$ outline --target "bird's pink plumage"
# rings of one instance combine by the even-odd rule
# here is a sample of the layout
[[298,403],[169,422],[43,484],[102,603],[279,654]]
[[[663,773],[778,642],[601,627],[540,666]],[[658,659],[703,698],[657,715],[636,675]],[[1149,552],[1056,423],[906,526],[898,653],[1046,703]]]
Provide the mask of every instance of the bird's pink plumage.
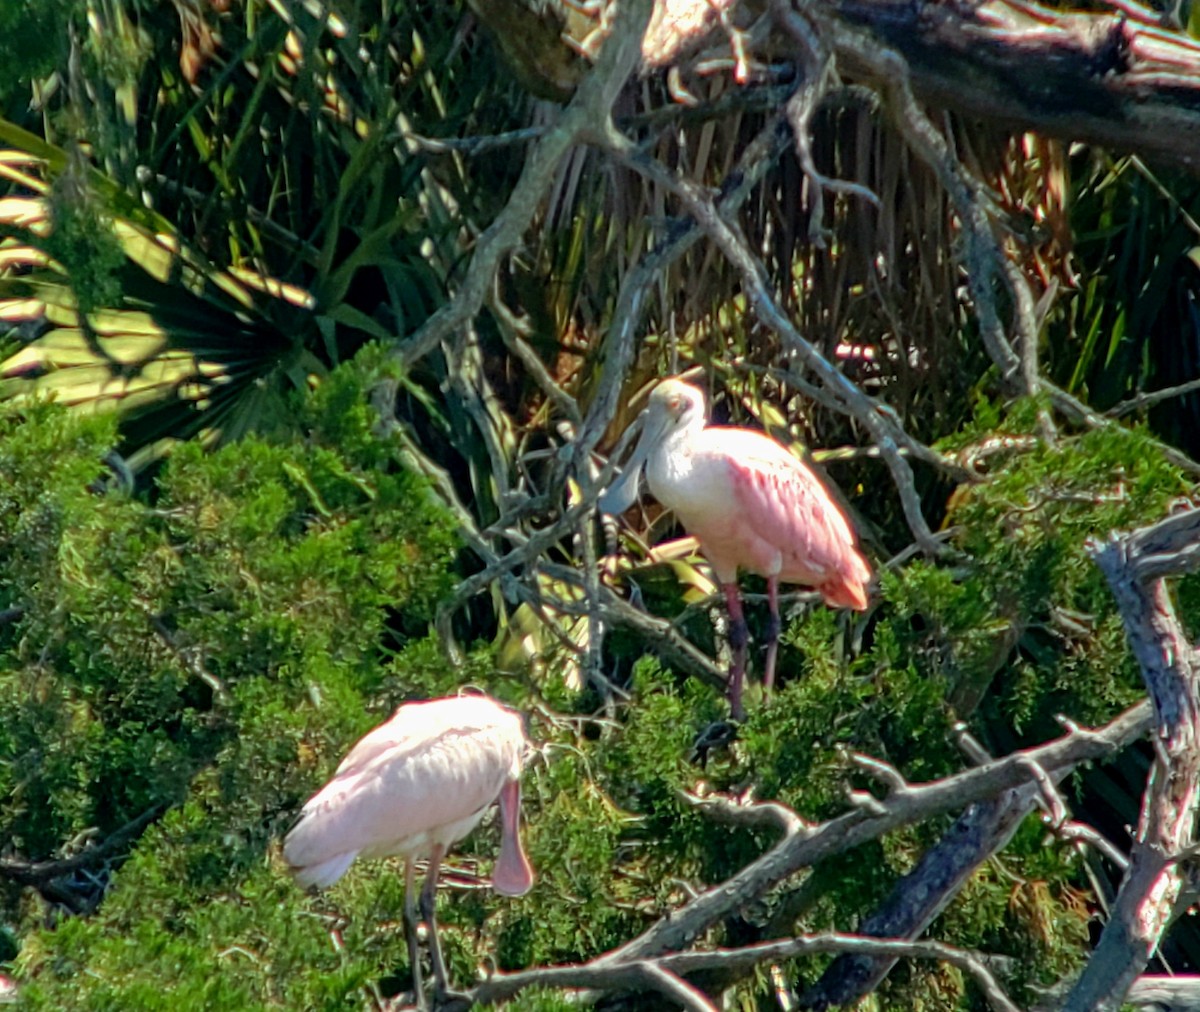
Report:
[[[284,858],[303,875],[303,868],[339,864],[333,859],[348,853],[366,857],[426,855],[435,843],[446,847],[469,832],[506,784],[518,777],[526,741],[520,717],[486,698],[464,696],[401,707],[392,719],[367,734],[348,753],[332,779],[305,806],[300,820],[285,841]],[[325,877],[312,876],[313,882],[324,882]]]
[[818,587],[832,605],[865,608],[870,572],[855,545],[850,527],[835,501],[811,470],[770,438],[750,430],[708,426],[691,437],[689,479],[683,486],[691,494],[660,496],[677,513],[686,529],[696,537],[722,583],[733,583],[739,568],[765,576],[776,575],[783,581]]

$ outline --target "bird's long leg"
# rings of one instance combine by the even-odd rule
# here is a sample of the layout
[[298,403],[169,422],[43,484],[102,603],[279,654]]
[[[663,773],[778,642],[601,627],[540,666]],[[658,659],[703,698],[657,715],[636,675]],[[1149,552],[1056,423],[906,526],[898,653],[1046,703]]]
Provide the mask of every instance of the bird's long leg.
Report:
[[721,585],[726,597],[730,619],[729,640],[733,653],[733,660],[729,677],[729,695],[732,719],[738,721],[744,720],[744,710],[742,704],[742,696],[749,632],[745,619],[741,600],[736,581]]
[[770,615],[766,631],[767,651],[763,677],[764,697],[769,696],[773,686],[778,645],[781,629],[778,600],[778,575],[768,576],[768,599]]
[[413,858],[406,858],[406,874],[404,911],[408,949],[414,992],[414,999],[419,1010],[425,1012],[426,1007],[421,970],[421,957],[419,937],[419,925],[420,919],[417,909],[417,898],[415,864]]
[[445,853],[445,846],[435,844],[430,855],[428,873],[420,896],[421,912],[427,927],[434,980],[434,1007],[438,1007],[449,991],[447,976],[437,929],[435,912],[437,880],[441,861]]

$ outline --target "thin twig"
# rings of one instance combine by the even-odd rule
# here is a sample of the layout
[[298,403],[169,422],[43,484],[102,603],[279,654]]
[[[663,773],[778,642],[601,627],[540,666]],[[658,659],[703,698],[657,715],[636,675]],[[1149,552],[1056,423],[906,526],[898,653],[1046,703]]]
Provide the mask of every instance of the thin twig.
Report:
[[[686,220],[673,222],[662,240],[623,280],[613,312],[613,322],[603,340],[598,358],[600,372],[584,423],[575,442],[573,468],[576,474],[584,473],[585,465],[617,412],[619,396],[632,363],[646,295],[663,270],[695,245],[704,234],[696,222]],[[787,149],[792,137],[786,118],[781,115],[765,126],[746,148],[718,197],[718,205],[723,213],[732,214],[742,205]]]
[[[684,674],[698,678],[723,692],[728,685],[724,670],[682,635],[673,623],[639,610],[604,584],[596,586],[596,598],[587,604],[572,602],[555,602],[553,607],[567,614],[585,615],[591,607],[610,629],[624,629],[635,633],[669,664]],[[583,587],[582,576],[572,567],[542,562],[540,568],[546,575]]]
[[1052,774],[1069,770],[1086,761],[1110,757],[1147,732],[1152,725],[1151,707],[1145,702],[1128,710],[1104,727],[1094,730],[1075,727],[1060,739],[927,784],[910,784],[905,795],[881,801],[883,814],[875,815],[857,809],[810,828],[805,834],[787,838],[729,880],[681,907],[613,954],[612,959],[652,956],[689,945],[713,924],[753,898],[763,894],[795,872],[898,828],[946,812],[964,809],[968,805],[1028,782],[1027,757]]
[[209,687],[216,701],[226,705],[230,700],[230,695],[222,680],[207,670],[196,649],[185,649],[176,642],[175,638],[164,622],[151,608],[147,602],[138,600],[138,604],[146,615],[152,628],[161,641],[168,647],[188,672]]
[[494,290],[488,301],[489,308],[497,319],[500,336],[506,347],[524,367],[543,393],[571,423],[576,430],[583,421],[576,399],[566,392],[551,376],[543,361],[524,339],[530,331],[529,326],[517,317]]
[[600,124],[609,124],[613,102],[640,59],[641,42],[652,8],[651,0],[613,0],[613,26],[591,71],[585,77],[557,123],[543,134],[528,152],[521,175],[501,213],[477,240],[474,254],[454,297],[435,312],[410,339],[397,346],[393,354],[408,367],[425,356],[477,314],[491,287],[502,259],[517,247],[549,191],[562,158]]
[[1120,402],[1104,414],[1107,418],[1117,419],[1172,398],[1185,396],[1200,390],[1200,378],[1178,385],[1153,391],[1140,393],[1133,397]]
[[790,808],[777,802],[754,800],[748,797],[735,800],[720,794],[703,795],[687,791],[680,791],[679,796],[688,804],[723,822],[745,826],[771,825],[783,831],[787,837],[807,832],[808,824]]

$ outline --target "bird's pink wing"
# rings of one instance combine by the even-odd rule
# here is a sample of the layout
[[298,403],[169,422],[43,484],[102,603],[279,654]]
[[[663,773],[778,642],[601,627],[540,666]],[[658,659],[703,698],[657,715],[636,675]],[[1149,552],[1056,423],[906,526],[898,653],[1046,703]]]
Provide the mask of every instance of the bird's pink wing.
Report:
[[737,451],[727,457],[731,481],[743,526],[782,554],[781,580],[802,583],[822,589],[830,603],[859,608],[866,606],[866,589],[871,571],[858,550],[847,518],[816,475],[805,465],[769,438],[745,431],[738,431]]
[[367,856],[427,851],[429,842],[457,823],[477,817],[498,795],[525,746],[519,718],[497,707],[503,718],[473,726],[448,726],[436,712],[420,714],[421,707],[402,707],[394,718],[362,738],[344,759],[333,779],[305,805],[300,820],[285,840],[284,857],[294,868],[303,868],[332,863],[339,855],[360,854]]

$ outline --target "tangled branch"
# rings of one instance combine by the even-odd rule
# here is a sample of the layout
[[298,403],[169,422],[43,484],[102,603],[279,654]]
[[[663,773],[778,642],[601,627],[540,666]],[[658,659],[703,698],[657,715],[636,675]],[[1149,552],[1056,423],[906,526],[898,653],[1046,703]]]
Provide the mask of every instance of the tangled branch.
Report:
[[[949,963],[973,975],[994,1009],[1015,1010],[989,969],[985,957],[939,943],[833,933],[805,936],[733,949],[691,951],[714,924],[764,895],[797,871],[851,850],[896,828],[970,806],[999,805],[987,835],[993,842],[1010,832],[1022,809],[1044,790],[1035,769],[1056,780],[1083,763],[1110,757],[1147,732],[1152,724],[1151,707],[1144,702],[1095,731],[1072,726],[1062,738],[929,783],[910,784],[894,769],[876,760],[866,761],[891,788],[885,798],[853,799],[851,810],[821,824],[809,824],[779,802],[738,801],[724,797],[688,795],[689,801],[723,821],[778,827],[783,837],[768,851],[730,879],[703,892],[624,945],[580,966],[545,967],[513,974],[495,974],[472,990],[469,1000],[482,1004],[499,1002],[530,986],[619,990],[652,990],[669,993],[686,1008],[707,1008],[683,978],[707,969],[743,972],[755,966],[817,952],[840,953],[887,963],[899,958],[932,959]],[[654,967],[660,975],[647,975],[646,967]]]

